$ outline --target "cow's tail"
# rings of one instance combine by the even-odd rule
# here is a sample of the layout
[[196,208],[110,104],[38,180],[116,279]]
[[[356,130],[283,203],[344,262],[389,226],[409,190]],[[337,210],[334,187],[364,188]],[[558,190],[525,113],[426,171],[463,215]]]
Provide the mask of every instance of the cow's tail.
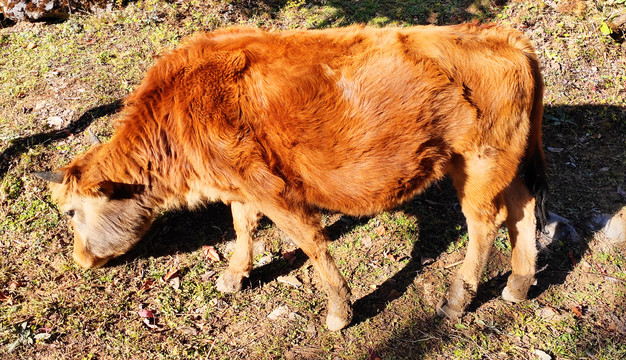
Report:
[[537,59],[533,51],[533,54],[526,53],[529,59],[529,63],[531,67],[534,79],[534,95],[532,107],[530,114],[530,132],[525,156],[519,168],[519,174],[534,197],[536,205],[535,210],[538,229],[543,230],[547,222],[546,200],[548,193],[547,171],[546,168],[545,155],[542,146],[542,138],[543,96],[544,86]]

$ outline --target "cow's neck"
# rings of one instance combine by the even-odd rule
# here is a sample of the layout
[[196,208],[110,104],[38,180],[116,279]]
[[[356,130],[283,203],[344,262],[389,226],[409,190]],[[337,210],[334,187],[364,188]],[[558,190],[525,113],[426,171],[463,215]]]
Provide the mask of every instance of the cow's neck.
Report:
[[151,206],[165,210],[184,207],[195,207],[208,202],[222,201],[226,202],[235,201],[238,195],[212,183],[210,174],[206,173],[206,169],[198,169],[190,162],[177,140],[167,137],[172,135],[163,130],[137,129],[128,130],[121,128],[110,142],[102,146],[100,159],[104,160],[98,166],[110,174],[104,174],[107,178],[120,182],[145,185],[147,190],[146,195],[146,200]]

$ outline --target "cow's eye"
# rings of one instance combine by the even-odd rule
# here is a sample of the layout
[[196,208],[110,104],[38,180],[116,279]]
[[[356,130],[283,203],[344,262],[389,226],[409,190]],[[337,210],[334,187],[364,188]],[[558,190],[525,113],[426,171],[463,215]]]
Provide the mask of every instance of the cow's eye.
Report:
[[70,217],[73,217],[75,213],[74,210],[69,210],[65,212],[66,215]]

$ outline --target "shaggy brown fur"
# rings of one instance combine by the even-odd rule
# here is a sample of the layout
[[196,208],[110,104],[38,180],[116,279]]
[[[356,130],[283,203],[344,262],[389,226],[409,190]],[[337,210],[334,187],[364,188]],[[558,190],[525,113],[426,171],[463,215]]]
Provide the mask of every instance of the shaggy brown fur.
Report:
[[265,215],[297,242],[319,271],[329,297],[328,328],[340,329],[351,321],[350,292],[326,248],[326,238],[317,209],[328,209],[354,215],[367,215],[399,205],[448,173],[452,178],[467,220],[470,239],[466,259],[438,311],[449,316],[458,316],[472,299],[499,225],[506,220],[511,236],[513,273],[502,296],[515,302],[524,299],[535,273],[535,197],[542,198],[546,187],[541,131],[543,85],[533,47],[521,33],[501,26],[462,25],[447,27],[416,27],[404,29],[374,29],[359,27],[313,31],[266,32],[245,28],[234,28],[199,35],[158,60],[128,101],[117,131],[109,143],[96,146],[60,171],[64,179],[53,190],[62,210],[71,215],[76,236],[74,258],[83,267],[99,266],[130,249],[147,229],[156,210],[196,205],[211,201],[231,203],[238,242],[227,271],[217,282],[221,291],[237,291],[252,267],[251,239],[261,213]]

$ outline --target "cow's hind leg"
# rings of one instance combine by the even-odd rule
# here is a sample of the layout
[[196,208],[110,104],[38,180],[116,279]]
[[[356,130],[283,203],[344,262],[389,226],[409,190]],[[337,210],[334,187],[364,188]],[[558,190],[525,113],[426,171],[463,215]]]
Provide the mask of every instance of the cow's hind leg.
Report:
[[[491,251],[498,228],[506,217],[506,209],[501,190],[506,187],[506,178],[500,177],[497,170],[498,166],[493,159],[478,156],[466,161],[457,159],[457,165],[451,172],[454,184],[459,196],[463,212],[466,218],[468,229],[469,241],[464,261],[449,289],[447,295],[440,303],[437,308],[438,314],[452,318],[458,318],[474,297],[487,260]],[[486,171],[493,168],[492,172]]]
[[258,224],[260,218],[260,214],[258,210],[250,205],[237,202],[231,203],[231,210],[233,218],[233,223],[236,234],[236,244],[227,269],[219,278],[216,283],[216,287],[219,291],[229,293],[236,292],[241,289],[243,278],[248,277],[253,265],[253,234]]
[[318,272],[329,299],[326,323],[329,330],[340,330],[349,324],[352,318],[352,310],[350,300],[350,290],[345,280],[339,271],[327,248],[328,239],[322,226],[321,219],[318,213],[306,208],[288,208],[280,206],[261,206],[261,211],[267,216],[282,230],[290,236],[309,258],[315,268]]
[[511,256],[512,274],[508,277],[507,285],[503,291],[502,295],[505,300],[516,302],[525,300],[529,287],[535,283],[536,259],[537,255],[536,242],[536,233],[535,200],[526,185],[519,179],[515,179],[513,183],[508,187],[504,194],[505,201],[508,211],[508,215],[506,221],[512,248]]

